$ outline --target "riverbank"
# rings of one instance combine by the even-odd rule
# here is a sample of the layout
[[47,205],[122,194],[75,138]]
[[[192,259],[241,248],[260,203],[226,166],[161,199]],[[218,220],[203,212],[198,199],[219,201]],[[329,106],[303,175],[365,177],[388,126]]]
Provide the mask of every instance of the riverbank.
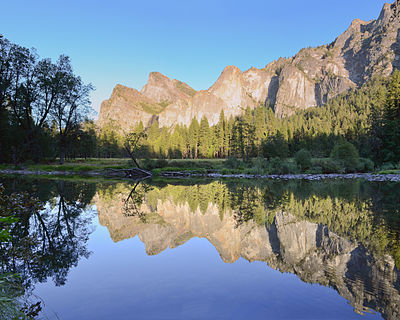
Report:
[[[211,172],[202,173],[186,171],[166,171],[157,173],[156,177],[175,179],[203,178],[220,179],[260,179],[283,180],[304,180],[313,181],[333,179],[363,179],[369,181],[383,181],[400,182],[400,174],[395,174],[391,173],[387,174],[373,173],[359,173],[337,174],[287,174],[279,175],[269,174],[265,175],[251,174],[226,174]],[[127,178],[122,174],[117,173],[111,170],[102,170],[82,171],[78,172],[72,171],[53,171],[14,169],[0,169],[0,174],[9,175],[26,175],[49,176],[70,176],[93,177],[118,178]]]
[[[269,161],[265,159],[255,158],[248,162],[234,158],[227,159],[174,159],[170,160],[156,159],[143,159],[139,161],[142,168],[150,172],[154,177],[180,179],[184,178],[237,179],[262,179],[301,180],[348,179],[363,179],[371,181],[400,181],[400,171],[398,167],[384,165],[378,168],[371,168],[355,173],[345,173],[344,168],[323,168],[323,164],[335,164],[333,159],[313,159],[313,167],[307,170],[301,170],[293,159],[284,159],[280,164],[286,164],[281,166],[274,160]],[[45,176],[50,177],[70,177],[93,178],[140,179],[134,174],[130,176],[129,172],[134,168],[132,161],[126,158],[116,159],[83,158],[66,161],[62,166],[54,161],[36,164],[32,163],[26,163],[15,166],[11,164],[0,164],[0,174]],[[281,170],[283,168],[292,170]]]

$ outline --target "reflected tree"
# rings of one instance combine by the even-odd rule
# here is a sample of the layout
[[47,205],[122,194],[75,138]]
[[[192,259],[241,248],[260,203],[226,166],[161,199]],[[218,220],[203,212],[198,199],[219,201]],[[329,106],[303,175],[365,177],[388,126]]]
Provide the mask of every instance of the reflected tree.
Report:
[[255,218],[257,213],[264,212],[263,207],[261,199],[262,194],[260,189],[252,186],[238,185],[234,185],[230,190],[230,203],[231,207],[234,212],[234,216],[236,223],[236,227],[238,227],[244,223],[249,221]]
[[27,288],[35,282],[44,282],[48,277],[52,278],[56,285],[61,285],[65,284],[68,273],[71,267],[76,266],[81,257],[89,258],[90,253],[85,246],[92,230],[91,225],[92,214],[88,206],[95,190],[88,187],[84,184],[79,185],[58,181],[56,187],[57,194],[46,203],[42,203],[40,210],[36,207],[31,210],[20,211],[16,216],[18,220],[11,228],[10,233],[12,237],[11,241],[2,245],[0,253],[1,270],[20,274]]
[[142,180],[137,180],[128,196],[124,201],[124,212],[125,216],[138,217],[143,223],[147,223],[147,215],[141,210],[141,206],[144,202],[146,193],[153,189],[153,188]]
[[[34,319],[40,312],[42,307],[40,301],[30,301],[29,296],[26,291],[19,276],[8,272],[8,270],[0,269],[0,319]],[[41,209],[41,202],[27,193],[14,193],[11,195],[4,194],[4,188],[0,183],[0,251],[7,247],[12,239],[12,235],[10,234],[10,230],[17,221],[16,215],[21,212],[30,212]]]

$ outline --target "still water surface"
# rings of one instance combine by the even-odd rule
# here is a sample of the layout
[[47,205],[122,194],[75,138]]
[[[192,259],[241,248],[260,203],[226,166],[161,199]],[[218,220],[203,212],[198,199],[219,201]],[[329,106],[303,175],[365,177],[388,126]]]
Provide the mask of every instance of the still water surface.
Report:
[[187,319],[400,319],[400,184],[354,181],[303,182],[299,181],[148,181],[140,183],[82,182],[0,178],[8,193],[27,190],[45,204],[45,208],[20,221],[14,232],[17,240],[28,233],[39,241],[28,246],[31,256],[31,261],[18,260],[17,249],[27,245],[16,240],[12,249],[2,253],[3,269],[21,273],[27,286],[45,305],[44,317],[52,319]]

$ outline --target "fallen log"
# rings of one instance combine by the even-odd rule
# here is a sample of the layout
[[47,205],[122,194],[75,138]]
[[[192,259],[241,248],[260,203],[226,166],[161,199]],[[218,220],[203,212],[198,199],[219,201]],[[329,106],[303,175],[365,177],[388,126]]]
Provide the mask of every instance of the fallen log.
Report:
[[140,179],[147,178],[152,176],[152,173],[146,170],[138,168],[131,168],[127,169],[107,169],[107,175],[111,176],[122,177],[133,179]]
[[190,177],[190,173],[188,172],[177,172],[169,171],[165,171],[161,173],[161,176],[169,178],[185,178]]

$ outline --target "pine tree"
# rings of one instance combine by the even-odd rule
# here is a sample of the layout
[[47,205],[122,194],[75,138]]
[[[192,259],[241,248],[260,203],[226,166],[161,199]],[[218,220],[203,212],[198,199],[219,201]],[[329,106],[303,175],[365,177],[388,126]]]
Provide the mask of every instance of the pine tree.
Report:
[[200,122],[199,137],[199,152],[201,156],[207,158],[212,156],[210,151],[211,147],[211,140],[210,129],[208,119],[204,116],[203,116]]
[[190,148],[190,154],[191,158],[196,159],[198,158],[199,137],[199,130],[200,126],[196,118],[193,118],[189,127],[188,133],[188,137]]
[[384,161],[398,162],[400,159],[400,71],[396,70],[393,75],[390,83],[386,102],[384,111],[383,128],[383,151]]
[[224,112],[222,109],[219,117],[219,121],[216,128],[216,138],[217,152],[217,156],[221,158],[226,156],[225,150],[226,146],[225,142],[226,136],[226,131],[225,133],[226,127],[226,121],[225,117]]

